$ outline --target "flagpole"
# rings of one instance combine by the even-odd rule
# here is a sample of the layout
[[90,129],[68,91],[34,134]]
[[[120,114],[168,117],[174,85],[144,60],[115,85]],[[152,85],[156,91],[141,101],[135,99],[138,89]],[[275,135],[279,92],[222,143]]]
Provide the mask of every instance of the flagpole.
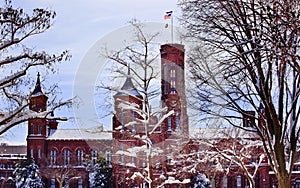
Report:
[[[173,43],[173,11],[170,11],[166,12],[166,13],[164,17],[164,19],[171,19],[171,43]],[[166,27],[167,29],[167,26]]]
[[173,45],[173,18],[174,14],[172,14],[171,17],[171,41]]

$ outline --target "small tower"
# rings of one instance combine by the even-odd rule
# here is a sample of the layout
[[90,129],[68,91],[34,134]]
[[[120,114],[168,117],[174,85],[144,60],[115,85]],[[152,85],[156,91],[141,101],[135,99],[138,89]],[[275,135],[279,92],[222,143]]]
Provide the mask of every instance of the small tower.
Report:
[[[34,159],[38,164],[45,156],[45,140],[48,135],[48,131],[49,129],[47,126],[47,122],[46,118],[35,118],[33,119],[29,119],[28,122],[27,146],[27,157]],[[29,99],[30,100],[29,109],[34,112],[43,112],[47,110],[47,103],[48,97],[42,92],[40,78],[40,74],[38,73],[35,87]]]
[[126,173],[126,170],[124,170],[124,164],[130,162],[134,162],[136,161],[134,157],[125,156],[119,151],[125,151],[129,148],[140,145],[134,137],[134,135],[138,134],[142,132],[142,130],[138,129],[142,126],[136,126],[135,122],[137,117],[139,119],[137,112],[127,107],[128,105],[138,107],[136,108],[142,109],[143,99],[142,95],[138,91],[134,86],[130,74],[130,69],[128,66],[128,74],[126,79],[121,89],[118,93],[114,95],[114,108],[115,114],[113,117],[113,158],[112,156],[113,164],[113,168],[114,180],[115,184],[114,187],[119,187],[118,183]]
[[137,117],[137,113],[132,110],[127,110],[122,108],[122,104],[127,103],[131,104],[135,104],[139,106],[139,108],[142,108],[142,96],[134,86],[130,75],[130,67],[128,67],[128,74],[126,79],[125,82],[121,88],[121,92],[120,90],[115,96],[114,94],[114,104],[115,114],[113,118],[113,130],[116,130],[116,128],[121,127],[120,132],[125,131],[125,130],[134,133],[136,132],[135,127],[134,125],[129,128],[125,128],[124,125],[131,121],[132,121]]
[[174,110],[174,114],[168,117],[164,122],[162,131],[166,134],[170,134],[175,131],[180,132],[187,137],[188,133],[188,124],[186,104],[185,86],[184,61],[184,46],[180,44],[163,44],[160,49],[161,57],[161,97],[162,107],[167,107],[169,111]]

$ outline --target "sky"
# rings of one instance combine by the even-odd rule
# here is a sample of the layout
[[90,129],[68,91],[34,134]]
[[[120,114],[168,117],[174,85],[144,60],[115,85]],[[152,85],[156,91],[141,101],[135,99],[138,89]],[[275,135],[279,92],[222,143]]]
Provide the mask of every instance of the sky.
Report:
[[[131,34],[128,22],[133,19],[137,19],[146,25],[147,30],[153,32],[159,31],[163,33],[158,40],[162,43],[171,41],[168,35],[169,30],[164,30],[164,25],[170,21],[164,19],[165,12],[172,10],[173,14],[174,25],[178,25],[178,18],[180,15],[180,11],[175,0],[80,0],[14,0],[13,2],[16,7],[20,7],[29,13],[34,8],[48,8],[55,11],[57,15],[52,26],[49,30],[26,41],[29,45],[38,50],[44,50],[50,53],[58,53],[64,50],[69,50],[72,56],[71,60],[58,66],[58,73],[49,77],[43,82],[45,89],[54,82],[58,82],[61,92],[60,96],[64,99],[70,99],[77,95],[80,105],[73,109],[62,109],[56,113],[60,116],[66,116],[71,120],[60,123],[59,128],[80,128],[93,127],[102,124],[109,126],[111,116],[106,119],[102,119],[96,114],[98,110],[94,103],[95,94],[94,89],[95,81],[101,79],[101,69],[106,66],[104,61],[96,54],[99,47],[104,44],[106,45],[112,43],[111,48],[118,48]],[[26,143],[26,124],[22,124],[8,131],[0,140],[13,144]]]

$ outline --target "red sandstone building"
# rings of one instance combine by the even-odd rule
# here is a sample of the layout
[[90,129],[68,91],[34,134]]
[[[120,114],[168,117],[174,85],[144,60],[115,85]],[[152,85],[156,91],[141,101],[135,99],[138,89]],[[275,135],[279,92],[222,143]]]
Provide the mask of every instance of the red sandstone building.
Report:
[[[27,158],[33,159],[40,167],[43,179],[46,187],[56,188],[61,181],[64,186],[83,188],[89,187],[89,174],[86,167],[86,160],[94,161],[100,153],[106,156],[107,160],[110,161],[111,145],[111,133],[98,129],[57,129],[59,123],[54,120],[48,120],[44,118],[36,118],[28,121],[27,150]],[[47,110],[47,101],[48,97],[42,92],[39,75],[38,74],[37,82],[30,99],[30,110],[37,112],[43,112]]]
[[[141,139],[145,134],[144,126],[134,121],[142,117],[136,111],[122,108],[122,102],[134,103],[140,110],[143,105],[142,101],[143,97],[135,87],[130,77],[127,78],[121,89],[125,92],[117,92],[114,97],[115,103],[114,108],[116,113],[113,118],[113,133],[106,132],[98,129],[93,130],[89,129],[83,130],[58,129],[58,122],[43,118],[32,119],[28,121],[27,150],[27,157],[35,160],[40,166],[45,186],[51,188],[58,187],[58,178],[71,188],[80,188],[89,187],[89,173],[86,167],[86,160],[94,161],[99,153],[104,154],[110,163],[112,160],[114,187],[147,187],[147,182],[142,178],[147,176],[145,169],[150,168],[154,186],[165,183],[165,187],[190,187],[193,176],[198,172],[186,173],[182,169],[194,161],[174,162],[170,155],[188,153],[204,149],[197,140],[189,140],[189,131],[185,92],[185,83],[184,46],[179,44],[166,44],[161,46],[161,104],[168,109],[163,115],[173,110],[173,114],[167,117],[149,136],[152,144],[161,150],[157,150],[158,155],[153,155],[150,167],[145,152],[147,148]],[[214,187],[229,188],[243,188],[249,185],[244,174],[238,167],[233,165],[228,173],[219,172],[213,176],[209,173],[205,174],[213,180]],[[16,163],[15,151],[0,154],[0,165],[1,187],[6,187],[14,181],[12,175],[13,169],[12,165]],[[270,188],[277,187],[277,181],[268,164],[265,160],[259,168],[259,172],[255,179],[255,188]],[[37,112],[43,112],[47,110],[47,102],[48,98],[42,91],[39,75],[30,99],[30,109]],[[291,182],[294,188],[300,187],[300,165],[296,163]],[[213,167],[206,163],[196,170],[201,173]],[[160,117],[150,117],[151,126],[156,124]],[[140,147],[145,149],[138,152],[133,150]],[[59,173],[64,174],[66,178],[59,177]],[[197,155],[193,155],[196,162]]]
[[[179,44],[166,44],[161,46],[160,52],[161,54],[161,100],[162,108],[166,107],[167,111],[163,115],[173,110],[173,114],[169,116],[157,127],[153,126],[160,120],[157,116],[144,117],[136,111],[143,110],[143,97],[135,87],[129,74],[121,90],[114,96],[115,104],[115,115],[113,118],[113,165],[114,187],[118,187],[147,186],[148,183],[147,178],[152,180],[154,186],[158,186],[168,178],[168,157],[170,150],[166,149],[174,145],[179,141],[188,140],[188,124],[186,106],[184,68],[184,46]],[[147,136],[151,140],[149,145],[156,149],[160,149],[161,153],[154,155],[147,155],[146,151],[150,151],[149,147],[142,138]],[[137,106],[138,110],[132,110],[132,108],[126,108],[121,104],[126,104]],[[148,126],[138,122],[148,120],[149,118]],[[138,149],[144,147],[144,152]]]
[[16,145],[10,145],[3,143],[0,146],[0,187],[3,188],[7,188],[14,187],[15,182],[14,181],[13,173],[16,163],[18,163],[20,159],[21,160],[27,159],[26,158],[26,146],[20,145],[14,146]]

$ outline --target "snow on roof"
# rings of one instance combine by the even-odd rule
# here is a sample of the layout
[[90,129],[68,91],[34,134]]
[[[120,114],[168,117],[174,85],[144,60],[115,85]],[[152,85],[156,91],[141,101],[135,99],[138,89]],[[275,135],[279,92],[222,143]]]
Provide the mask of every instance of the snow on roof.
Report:
[[47,140],[112,140],[112,133],[110,132],[97,129],[57,129],[52,135],[47,138]]
[[120,91],[114,96],[129,96],[127,95],[134,96],[141,96],[141,95],[138,91],[134,86],[134,85],[130,76],[130,67],[128,67],[128,75],[123,86],[122,85],[121,91]]
[[229,138],[253,138],[257,137],[256,132],[255,134],[254,130],[249,130],[247,131],[240,128],[237,128],[234,127],[230,128],[196,128],[190,129],[190,138],[195,139],[210,139]]
[[17,155],[26,154],[27,146],[25,145],[9,145],[5,143],[1,143],[0,146],[0,155],[7,154],[15,154]]
[[36,84],[34,89],[32,93],[32,96],[36,96],[43,95],[42,89],[41,88],[40,75],[38,72]]

